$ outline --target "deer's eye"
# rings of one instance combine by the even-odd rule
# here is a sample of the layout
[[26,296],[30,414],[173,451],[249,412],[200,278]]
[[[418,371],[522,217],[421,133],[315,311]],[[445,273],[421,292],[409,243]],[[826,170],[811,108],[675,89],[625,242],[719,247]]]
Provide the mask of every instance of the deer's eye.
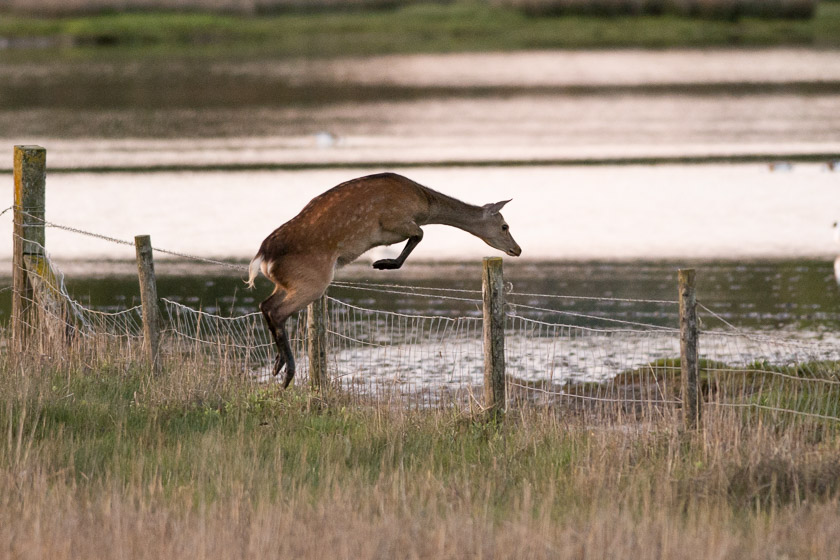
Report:
[[504,231],[508,231],[509,230],[509,226],[506,224],[502,226],[502,230]]

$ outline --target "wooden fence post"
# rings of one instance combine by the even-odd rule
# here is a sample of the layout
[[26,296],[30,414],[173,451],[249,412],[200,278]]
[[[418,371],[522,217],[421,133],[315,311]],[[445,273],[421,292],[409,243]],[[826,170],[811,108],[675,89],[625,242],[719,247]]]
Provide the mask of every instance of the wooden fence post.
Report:
[[135,237],[136,256],[141,297],[144,337],[144,349],[155,374],[159,374],[161,370],[159,351],[160,339],[160,323],[152,247],[149,235],[140,235]]
[[483,261],[483,321],[484,343],[484,394],[485,406],[492,416],[497,416],[504,411],[506,402],[505,387],[505,349],[504,330],[505,322],[504,305],[505,307],[502,257],[485,257]]
[[684,421],[686,429],[693,430],[699,427],[701,416],[701,396],[698,386],[698,368],[699,364],[698,355],[698,336],[696,304],[695,269],[680,269],[678,273],[679,294],[680,330],[681,375]]
[[325,295],[309,304],[307,311],[307,328],[310,387],[314,390],[322,390],[328,385],[327,362],[327,299]]
[[11,324],[12,338],[12,348],[16,351],[22,351],[35,325],[36,317],[35,309],[32,304],[34,296],[33,285],[27,274],[26,259],[31,257],[43,259],[45,240],[45,199],[46,151],[43,147],[18,145],[14,147],[14,156],[13,257],[13,290]]

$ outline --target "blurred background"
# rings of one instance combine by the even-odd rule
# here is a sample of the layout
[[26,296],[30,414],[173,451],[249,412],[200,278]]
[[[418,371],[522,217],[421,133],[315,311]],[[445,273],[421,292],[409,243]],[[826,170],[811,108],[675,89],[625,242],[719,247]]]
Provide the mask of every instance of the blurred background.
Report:
[[[267,234],[294,215],[315,195],[351,177],[387,170],[399,172],[433,188],[477,204],[514,197],[504,212],[524,255],[506,264],[520,291],[536,291],[674,298],[676,267],[696,264],[700,293],[730,308],[730,318],[761,318],[774,325],[840,325],[833,261],[840,250],[831,233],[840,211],[840,2],[831,0],[257,0],[0,0],[0,143],[8,150],[0,165],[11,206],[12,145],[39,144],[48,148],[47,220],[123,240],[150,233],[154,246],[205,257],[247,262]],[[113,279],[130,272],[134,249],[51,228],[46,245],[56,261],[75,272],[77,294],[105,308],[134,297]],[[471,236],[432,226],[405,268],[384,280],[475,286],[480,274],[462,271],[493,251]],[[179,296],[214,303],[231,297],[238,279],[203,277]],[[365,260],[338,276],[384,279]],[[9,262],[12,224],[3,218],[10,243],[0,245],[0,261]],[[460,264],[439,275],[441,261]],[[172,293],[183,289],[185,282],[171,282]],[[374,259],[399,251],[377,250]],[[236,300],[249,309],[254,297]]]
[[[51,15],[149,10],[197,10],[209,12],[247,14],[251,15],[293,10],[319,11],[338,10],[373,10],[392,9],[421,4],[451,5],[459,2],[455,0],[178,0],[6,0],[5,6],[9,11],[40,15]],[[742,16],[793,17],[807,18],[813,16],[818,0],[473,0],[473,4],[486,4],[496,7],[513,7],[533,15],[557,15],[580,14],[606,15],[677,14],[685,16],[711,16],[731,19]]]

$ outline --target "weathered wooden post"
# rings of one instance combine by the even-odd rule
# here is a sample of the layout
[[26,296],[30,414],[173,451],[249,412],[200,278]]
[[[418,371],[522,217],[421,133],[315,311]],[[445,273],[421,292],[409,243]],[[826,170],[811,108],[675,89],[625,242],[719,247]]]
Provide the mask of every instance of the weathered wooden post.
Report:
[[160,339],[160,322],[152,246],[149,235],[140,235],[135,237],[136,256],[141,297],[144,337],[144,349],[155,374],[161,372],[159,351]]
[[46,150],[39,146],[18,145],[14,147],[14,158],[13,255],[13,290],[11,323],[12,341],[12,348],[18,352],[23,350],[36,322],[36,308],[32,305],[34,298],[34,288],[27,273],[26,261],[31,259],[44,260],[45,230],[45,200]]
[[307,330],[310,385],[313,390],[322,390],[328,385],[327,362],[327,299],[325,295],[310,304],[307,309]]
[[484,257],[483,262],[483,315],[484,349],[484,395],[485,405],[491,416],[497,417],[504,411],[506,403],[505,386],[505,349],[504,330],[505,322],[504,305],[505,307],[502,257]]
[[696,303],[695,269],[680,269],[678,273],[679,294],[680,330],[681,375],[684,421],[686,429],[693,430],[699,427],[701,416],[701,396],[698,386],[699,382],[698,338]]

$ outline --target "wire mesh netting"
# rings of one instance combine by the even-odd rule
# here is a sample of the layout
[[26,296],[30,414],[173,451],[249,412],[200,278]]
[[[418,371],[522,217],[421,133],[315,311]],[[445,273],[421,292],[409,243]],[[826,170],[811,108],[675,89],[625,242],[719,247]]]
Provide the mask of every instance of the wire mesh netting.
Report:
[[[506,296],[505,353],[508,406],[539,405],[597,414],[679,414],[683,400],[677,301],[582,297],[509,292]],[[484,346],[480,291],[362,283],[336,282],[329,292],[327,326],[327,368],[332,384],[350,395],[403,405],[481,407],[484,375]],[[825,421],[840,421],[840,349],[834,340],[815,340],[740,330],[700,304],[701,325],[721,325],[700,330],[698,375],[701,395],[707,405],[721,409],[752,411]],[[93,309],[71,298],[63,276],[42,247],[24,263],[33,290],[21,295],[29,311],[23,315],[44,353],[71,346],[88,352],[105,347],[111,359],[135,360],[142,345],[142,309],[138,306],[110,312]],[[162,350],[165,369],[190,360],[222,365],[229,371],[261,383],[271,383],[275,348],[260,312],[223,316],[165,298],[160,301],[163,311]],[[434,302],[434,314],[368,308],[350,303],[336,296],[346,290],[383,293],[395,298],[409,296]],[[298,381],[308,378],[306,309],[289,319],[288,330],[298,365]],[[104,339],[105,346],[92,343]]]
[[367,394],[374,394],[385,388],[394,396],[409,397],[415,392],[429,403],[454,400],[462,401],[480,389],[483,378],[482,328],[480,319],[473,317],[448,317],[415,315],[367,309],[347,304],[330,297],[328,301],[330,310],[328,331],[329,365],[332,373],[343,387],[355,389]]
[[70,345],[93,348],[98,340],[108,341],[129,347],[139,344],[143,329],[143,321],[140,305],[113,312],[105,312],[87,307],[70,297],[65,282],[64,274],[53,264],[44,248],[29,242],[38,247],[39,251],[25,257],[24,261],[30,289],[16,293],[20,298],[23,310],[19,317],[21,322],[45,352],[56,345]]
[[747,408],[834,420],[840,419],[840,349],[833,345],[816,342],[803,342],[740,332],[705,332],[700,333],[703,349],[700,371],[705,399],[712,405],[723,407]]

